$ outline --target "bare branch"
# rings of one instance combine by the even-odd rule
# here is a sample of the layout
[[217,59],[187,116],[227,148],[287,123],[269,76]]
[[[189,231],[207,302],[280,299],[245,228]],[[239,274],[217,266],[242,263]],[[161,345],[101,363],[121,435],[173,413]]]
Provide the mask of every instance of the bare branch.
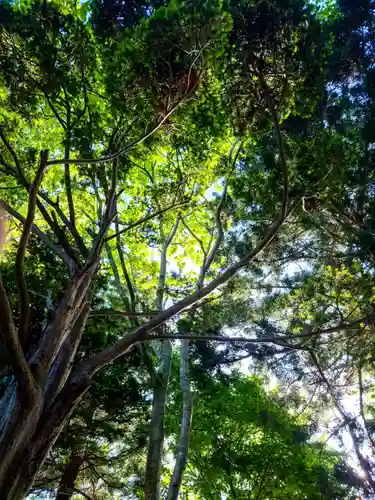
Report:
[[39,167],[32,185],[29,188],[29,195],[28,210],[16,256],[16,280],[20,298],[20,302],[19,335],[22,343],[26,339],[29,322],[30,303],[28,290],[24,274],[24,262],[26,250],[32,228],[36,207],[37,191],[41,182],[44,170],[45,170],[48,157],[48,151],[42,151],[40,157],[40,162]]
[[57,221],[55,216],[51,218],[51,216],[41,201],[37,197],[36,204],[38,209],[49,226],[51,230],[56,237],[58,241],[72,261],[75,262],[77,261],[77,255],[64,232],[60,227]]
[[[156,294],[156,306],[160,312],[163,308],[163,301],[165,285],[167,266],[167,254],[168,248],[173,240],[175,236],[179,226],[180,222],[180,218],[178,216],[174,225],[171,230],[170,234],[164,238],[163,245],[161,253],[160,262],[160,268]],[[162,228],[161,230],[162,236],[163,236]]]
[[[71,182],[70,167],[69,163],[65,163],[64,167],[64,171],[65,187],[68,203],[69,211],[69,216],[72,227],[75,227],[75,213],[73,197],[72,192]],[[70,154],[70,138],[68,135],[67,140],[68,142],[65,148],[64,156],[65,154],[65,160],[69,160]],[[69,128],[67,134],[71,135],[70,134],[70,130]]]
[[207,255],[207,253],[204,247],[203,242],[191,229],[185,221],[184,218],[181,218],[181,221],[184,226],[191,235],[198,243],[203,253],[204,257],[205,259]]
[[55,202],[45,193],[39,193],[40,198],[41,198],[51,206],[57,213],[61,220],[72,235],[77,246],[81,252],[84,257],[87,257],[88,253],[88,249],[79,233],[76,228],[66,216],[63,211],[60,207],[59,202]]
[[130,150],[135,146],[143,142],[157,131],[176,109],[181,105],[185,98],[183,98],[166,114],[165,114],[158,124],[155,126],[141,138],[134,140],[129,143],[120,150],[112,154],[95,159],[57,159],[49,161],[47,165],[70,164],[90,164],[105,163],[110,162],[118,158],[122,155]]
[[[201,268],[200,275],[198,281],[198,287],[203,286],[206,275],[210,268],[214,260],[222,242],[224,238],[224,233],[221,221],[221,215],[226,198],[227,194],[228,183],[228,179],[226,179],[224,186],[223,192],[221,197],[215,213],[215,219],[216,231],[217,233],[215,242],[208,256],[206,254],[203,264]],[[242,148],[243,141],[241,141],[234,156],[231,167],[228,177],[230,176],[235,168],[239,154]],[[229,156],[229,160],[232,160],[232,155],[235,144],[233,144]]]
[[[21,165],[17,155],[15,151],[7,139],[4,133],[3,128],[4,127],[0,126],[0,136],[4,144],[12,157],[15,164],[18,175],[20,176],[23,181],[25,180],[22,171]],[[8,169],[10,166],[4,163],[2,164],[6,165]]]
[[[68,267],[70,270],[74,265],[74,261],[61,249],[53,242],[51,238],[42,231],[39,227],[34,224],[31,225],[31,230],[43,243],[63,261]],[[26,221],[25,218],[9,205],[2,200],[2,205],[5,210],[11,215],[18,220],[24,225]]]
[[117,216],[115,221],[116,239],[116,249],[119,256],[122,272],[125,279],[129,294],[131,306],[132,310],[135,310],[136,299],[134,289],[128,272],[126,266],[124,255],[121,244],[121,236],[119,233],[118,220]]
[[128,311],[120,311],[109,309],[104,309],[100,310],[92,310],[90,314],[90,317],[101,316],[109,316],[128,317],[132,318],[133,317],[151,317],[155,316],[160,313],[158,312],[160,311],[141,312],[143,313],[138,312]]
[[[173,204],[167,207],[145,217],[135,222],[128,225],[123,229],[111,235],[106,238],[106,241],[109,241],[115,238],[119,235],[123,234],[134,228],[139,226],[148,221],[163,214],[168,211],[179,206],[183,206],[188,202],[183,202],[179,203]],[[118,224],[123,224],[120,220]]]

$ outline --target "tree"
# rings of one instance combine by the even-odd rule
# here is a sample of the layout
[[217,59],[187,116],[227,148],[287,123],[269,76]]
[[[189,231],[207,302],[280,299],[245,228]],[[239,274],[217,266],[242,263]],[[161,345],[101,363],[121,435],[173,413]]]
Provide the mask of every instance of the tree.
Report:
[[188,491],[196,493],[203,498],[214,498],[222,494],[232,498],[348,498],[349,488],[335,479],[334,466],[339,461],[339,457],[321,447],[319,443],[309,443],[309,427],[303,424],[303,417],[291,416],[286,409],[278,405],[271,395],[266,395],[257,378],[240,376],[234,373],[229,376],[223,376],[221,380],[207,383],[196,401],[189,466],[184,478],[184,483]]

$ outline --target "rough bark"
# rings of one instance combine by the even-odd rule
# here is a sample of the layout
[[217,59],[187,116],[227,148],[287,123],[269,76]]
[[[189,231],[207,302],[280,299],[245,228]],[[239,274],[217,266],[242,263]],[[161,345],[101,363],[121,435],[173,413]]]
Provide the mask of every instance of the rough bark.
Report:
[[75,490],[75,485],[79,471],[81,467],[84,462],[84,457],[81,455],[72,455],[69,460],[65,467],[63,474],[60,481],[58,491],[56,496],[56,500],[70,500]]
[[[12,462],[7,472],[1,476],[0,487],[0,498],[3,500],[22,500],[26,495],[32,485],[36,475],[42,466],[48,454],[76,407],[91,384],[91,378],[87,377],[85,373],[73,373],[64,388],[51,406],[43,411],[39,416],[34,423],[34,430],[29,433],[25,430],[22,434],[24,440],[22,451]],[[29,419],[32,412],[31,408],[25,408],[25,412]]]

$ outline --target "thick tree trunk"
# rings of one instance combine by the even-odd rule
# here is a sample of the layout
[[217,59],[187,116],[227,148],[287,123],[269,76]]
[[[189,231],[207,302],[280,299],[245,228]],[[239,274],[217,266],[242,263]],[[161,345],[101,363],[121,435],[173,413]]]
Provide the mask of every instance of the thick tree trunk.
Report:
[[8,387],[2,399],[2,404],[0,408],[1,417],[0,442],[0,498],[5,499],[12,498],[12,493],[19,478],[20,468],[30,436],[34,434],[36,428],[42,411],[43,398],[41,393],[37,391],[33,395],[26,399],[20,401],[17,395],[17,387],[14,381]]
[[168,384],[171,366],[171,357],[172,349],[170,341],[164,341],[162,349],[162,366],[160,371],[156,374],[154,384],[153,402],[151,422],[150,438],[147,458],[145,484],[145,500],[160,500],[160,473],[164,439],[164,425],[167,396]]
[[84,457],[81,455],[72,455],[69,460],[65,467],[62,477],[60,481],[59,488],[56,496],[56,500],[70,500],[74,492],[76,482],[79,471],[81,467],[84,462]]
[[[18,451],[1,477],[0,488],[0,500],[22,500],[26,495],[32,485],[36,475],[42,466],[48,454],[77,405],[91,384],[91,378],[86,377],[84,373],[72,374],[64,388],[51,406],[42,412],[34,425],[34,431],[28,420],[25,430],[18,428],[18,433],[23,436],[22,447],[18,446]],[[31,421],[30,415],[34,415],[34,410],[28,407],[23,411]],[[11,447],[14,441],[4,441]],[[17,434],[17,444],[19,439]]]
[[188,456],[191,424],[193,409],[193,395],[191,391],[188,369],[189,369],[188,362],[189,364],[188,358],[189,340],[181,340],[180,357],[180,384],[183,397],[183,403],[182,418],[180,432],[180,437],[176,456],[176,460],[172,478],[168,489],[167,500],[177,500],[182,481],[183,475],[187,464]]

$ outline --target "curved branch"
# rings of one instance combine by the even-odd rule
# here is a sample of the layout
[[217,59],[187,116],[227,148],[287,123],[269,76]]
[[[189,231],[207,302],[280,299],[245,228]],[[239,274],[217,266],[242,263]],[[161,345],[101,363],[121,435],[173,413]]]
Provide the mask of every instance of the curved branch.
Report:
[[118,158],[125,153],[131,149],[135,146],[143,142],[157,131],[170,116],[183,102],[184,98],[182,98],[162,119],[162,120],[141,138],[134,140],[129,143],[120,150],[115,153],[109,155],[94,159],[72,159],[66,160],[65,158],[52,160],[48,162],[48,165],[71,164],[76,164],[80,165],[85,164],[90,164],[105,163],[110,162]]
[[[179,206],[185,205],[188,202],[182,202],[180,203],[176,203],[169,206],[154,213],[144,217],[135,222],[128,225],[123,229],[107,237],[106,240],[107,242],[117,237],[122,234],[123,234],[136,227],[154,218],[159,216],[172,209]],[[124,224],[120,222],[119,220],[119,224]]]
[[26,338],[29,322],[30,302],[28,290],[24,273],[24,262],[26,249],[32,229],[33,221],[35,216],[37,196],[37,191],[41,181],[48,157],[48,151],[42,151],[40,157],[40,164],[33,183],[29,188],[29,195],[28,210],[16,256],[16,279],[17,287],[19,292],[20,300],[19,336],[22,342],[24,342]]
[[[214,260],[222,242],[224,238],[224,233],[221,221],[221,215],[224,204],[226,199],[228,186],[228,179],[226,179],[222,195],[215,214],[215,221],[217,233],[216,239],[214,245],[211,250],[209,254],[203,263],[198,284],[199,287],[203,286],[204,281],[205,277],[211,266]],[[243,145],[243,141],[241,141],[232,162],[231,170],[230,171],[228,177],[231,175],[235,167],[238,157]],[[235,147],[234,144],[231,150],[229,159],[231,160],[233,149]]]
[[[71,269],[74,265],[74,261],[61,249],[56,245],[51,238],[47,235],[37,226],[33,223],[31,226],[31,231],[53,252]],[[9,205],[2,200],[2,207],[12,216],[23,224],[26,222],[25,218]]]
[[35,381],[27,363],[18,337],[13,318],[11,309],[7,295],[1,279],[0,280],[0,335],[5,345],[9,358],[9,362],[13,370],[18,383],[18,387],[23,396],[27,397],[33,394],[35,390]]
[[[15,164],[18,175],[21,177],[22,181],[25,181],[22,171],[20,162],[17,155],[15,151],[7,139],[4,133],[3,128],[4,127],[0,126],[0,136],[2,140],[8,151],[12,157]],[[5,165],[9,168],[11,166]]]

